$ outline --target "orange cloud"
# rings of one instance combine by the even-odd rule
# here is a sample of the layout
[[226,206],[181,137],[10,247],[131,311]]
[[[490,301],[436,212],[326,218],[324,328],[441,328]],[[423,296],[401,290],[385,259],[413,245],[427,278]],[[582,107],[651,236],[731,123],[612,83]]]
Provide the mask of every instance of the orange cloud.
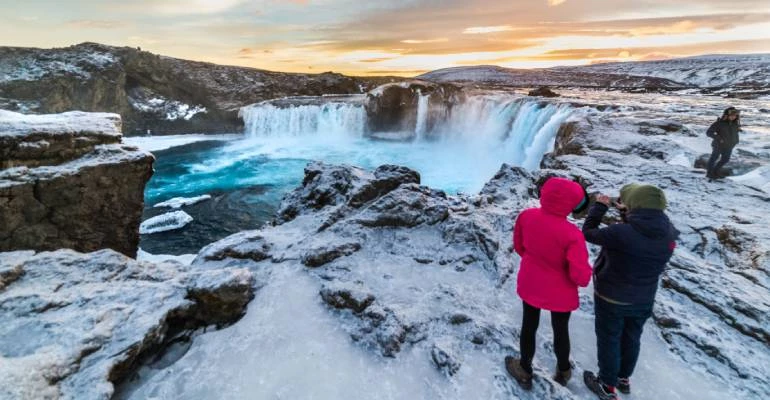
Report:
[[463,30],[462,34],[482,34],[511,31],[515,29],[511,25],[499,25],[497,26],[470,27]]

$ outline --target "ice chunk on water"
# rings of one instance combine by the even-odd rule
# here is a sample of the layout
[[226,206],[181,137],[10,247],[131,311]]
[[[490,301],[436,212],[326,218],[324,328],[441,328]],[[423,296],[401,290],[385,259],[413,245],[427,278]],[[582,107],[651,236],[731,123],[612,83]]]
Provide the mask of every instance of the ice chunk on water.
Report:
[[157,208],[163,207],[167,207],[175,209],[178,209],[184,206],[187,206],[195,204],[199,202],[207,200],[212,196],[207,194],[199,196],[186,198],[184,197],[176,197],[160,203],[153,206]]
[[140,234],[148,234],[178,229],[183,227],[193,221],[193,217],[185,212],[180,210],[153,217],[141,223],[140,228]]

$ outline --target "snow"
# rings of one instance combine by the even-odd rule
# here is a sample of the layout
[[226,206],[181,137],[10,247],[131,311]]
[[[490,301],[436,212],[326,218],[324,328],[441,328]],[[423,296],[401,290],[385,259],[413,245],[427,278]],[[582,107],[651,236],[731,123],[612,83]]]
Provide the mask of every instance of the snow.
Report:
[[110,399],[114,389],[108,377],[115,366],[125,361],[133,362],[140,351],[162,341],[168,329],[166,318],[182,318],[194,323],[196,316],[189,315],[191,306],[203,305],[189,298],[190,292],[198,290],[214,297],[223,294],[247,299],[253,280],[252,274],[243,269],[207,270],[194,269],[174,262],[153,264],[137,262],[111,250],[103,250],[87,254],[78,253],[71,250],[60,251],[36,253],[29,251],[0,253],[0,269],[11,267],[21,268],[25,273],[0,292],[0,318],[3,322],[0,326],[0,399]]
[[116,144],[95,146],[91,152],[74,160],[57,165],[31,168],[25,167],[17,167],[0,170],[0,187],[18,185],[45,179],[53,179],[57,177],[76,175],[86,168],[92,168],[101,165],[110,165],[134,163],[152,155],[133,147]]
[[692,167],[694,161],[687,157],[687,155],[683,152],[678,154],[677,154],[672,157],[667,161],[669,164],[683,167],[688,168]]
[[142,150],[150,152],[156,152],[184,145],[201,141],[228,141],[244,137],[242,135],[236,134],[212,135],[191,134],[187,135],[150,136],[132,136],[123,138],[123,143],[137,147]]
[[736,182],[765,191],[766,193],[770,194],[770,165],[766,165],[743,175],[732,177],[729,178]]
[[189,198],[181,197],[176,197],[160,203],[154,205],[153,207],[159,208],[166,207],[176,209],[186,206],[192,205],[206,200],[211,199],[211,195],[200,195],[202,196],[188,197]]
[[208,112],[207,108],[201,105],[191,105],[175,100],[168,99],[162,96],[155,94],[151,97],[147,98],[145,92],[132,92],[129,96],[129,102],[134,109],[143,112],[163,115],[165,119],[170,121],[181,120],[189,120],[198,114]]
[[172,255],[162,254],[152,254],[142,250],[143,249],[139,248],[137,254],[136,260],[142,262],[160,263],[168,261],[172,261],[177,262],[183,265],[190,265],[197,255],[195,254]]
[[163,214],[147,219],[140,224],[140,234],[149,234],[173,230],[180,229],[189,223],[193,221],[193,217],[181,210]]
[[84,135],[105,136],[115,138],[121,138],[121,119],[118,114],[108,113],[100,113],[73,111],[57,114],[44,114],[40,115],[28,114],[23,114],[5,110],[0,110],[0,136],[26,136],[31,134],[44,133],[50,135],[58,135],[62,136],[75,134]]
[[640,76],[648,76],[669,79],[673,81],[702,88],[736,86],[770,86],[770,54],[740,54],[736,55],[710,55],[655,61],[611,63],[599,64],[583,67],[572,67],[558,68],[562,70],[624,74]]
[[0,82],[17,81],[32,81],[47,77],[64,76],[62,75],[73,76],[82,80],[90,79],[92,71],[105,69],[118,62],[117,58],[112,54],[92,48],[81,49],[72,47],[65,49],[52,49],[48,50],[30,49],[17,49],[18,53],[15,57],[0,57]]

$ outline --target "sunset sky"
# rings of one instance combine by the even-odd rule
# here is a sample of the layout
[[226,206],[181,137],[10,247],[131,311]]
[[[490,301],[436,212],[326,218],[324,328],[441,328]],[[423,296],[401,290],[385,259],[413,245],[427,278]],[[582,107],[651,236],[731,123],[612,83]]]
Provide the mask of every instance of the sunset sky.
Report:
[[60,47],[87,41],[130,46],[175,57],[282,71],[307,72],[335,71],[354,75],[414,75],[439,68],[468,65],[491,64],[520,68],[583,64],[604,61],[640,60],[713,53],[770,53],[770,0],[715,1],[711,0],[536,0],[516,1],[488,0],[466,1],[403,0],[395,1],[331,0],[152,0],[13,1],[0,0],[0,46]]

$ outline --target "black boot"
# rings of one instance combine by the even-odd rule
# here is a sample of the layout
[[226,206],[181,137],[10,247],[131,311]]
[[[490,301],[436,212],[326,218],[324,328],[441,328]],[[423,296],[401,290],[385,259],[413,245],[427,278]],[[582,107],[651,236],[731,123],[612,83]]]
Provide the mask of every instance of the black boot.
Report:
[[600,400],[619,400],[615,392],[615,388],[606,385],[601,382],[601,380],[590,371],[584,371],[584,381],[586,385],[591,391],[597,395]]
[[572,368],[567,369],[566,371],[562,371],[558,369],[558,366],[557,369],[553,378],[556,382],[563,386],[567,386],[567,384],[571,378],[572,376]]

